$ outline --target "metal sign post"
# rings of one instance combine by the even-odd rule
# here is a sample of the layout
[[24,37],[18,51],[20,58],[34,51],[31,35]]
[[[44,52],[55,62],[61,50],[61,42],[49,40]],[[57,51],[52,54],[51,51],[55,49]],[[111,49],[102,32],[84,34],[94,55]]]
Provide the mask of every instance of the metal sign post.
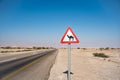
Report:
[[71,44],[68,44],[68,78],[66,79],[71,80],[70,74],[71,70]]

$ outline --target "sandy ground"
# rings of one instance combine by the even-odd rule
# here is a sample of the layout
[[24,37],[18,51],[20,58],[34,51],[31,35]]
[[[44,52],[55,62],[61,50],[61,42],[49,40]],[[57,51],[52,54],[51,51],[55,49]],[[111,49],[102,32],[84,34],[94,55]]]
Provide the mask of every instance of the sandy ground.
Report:
[[[71,80],[120,80],[120,49],[118,50],[119,49],[109,50],[104,50],[100,51],[99,49],[89,49],[85,50],[81,49],[72,49],[71,52],[71,71],[75,74],[71,75]],[[54,65],[51,70],[49,79],[47,80],[67,80],[67,75],[63,73],[63,72],[67,70],[67,58],[68,52],[67,54],[68,50],[66,49],[59,49],[59,52],[57,56],[56,61]],[[111,57],[107,59],[95,57],[91,54],[96,52],[102,52],[110,56]]]

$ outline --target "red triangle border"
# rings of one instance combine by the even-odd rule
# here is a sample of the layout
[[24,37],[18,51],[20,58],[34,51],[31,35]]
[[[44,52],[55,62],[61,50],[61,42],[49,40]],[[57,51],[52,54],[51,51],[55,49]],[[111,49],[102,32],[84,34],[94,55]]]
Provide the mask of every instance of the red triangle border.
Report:
[[[68,44],[75,43],[79,43],[79,41],[75,34],[74,33],[70,26],[69,26],[63,36],[60,43],[63,44]],[[70,30],[75,38],[77,40],[75,41],[63,41],[65,37],[65,36],[68,32],[68,30]]]

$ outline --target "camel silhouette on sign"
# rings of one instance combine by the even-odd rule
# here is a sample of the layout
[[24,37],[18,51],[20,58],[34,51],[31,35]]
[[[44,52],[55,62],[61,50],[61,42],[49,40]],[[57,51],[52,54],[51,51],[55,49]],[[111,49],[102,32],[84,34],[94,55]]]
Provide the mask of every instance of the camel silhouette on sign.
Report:
[[75,37],[71,36],[67,35],[67,36],[69,39],[70,42],[71,38],[73,42],[74,38]]

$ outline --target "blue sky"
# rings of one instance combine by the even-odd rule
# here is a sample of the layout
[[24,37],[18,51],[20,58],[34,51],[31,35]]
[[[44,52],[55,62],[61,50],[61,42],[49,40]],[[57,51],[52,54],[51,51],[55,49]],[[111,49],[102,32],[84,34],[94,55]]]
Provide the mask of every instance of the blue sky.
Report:
[[64,33],[67,27],[70,26],[78,37],[80,41],[80,44],[74,45],[72,46],[87,47],[120,47],[120,1],[118,0],[0,0],[0,46],[50,46],[57,47],[66,46],[60,44],[60,40]]

